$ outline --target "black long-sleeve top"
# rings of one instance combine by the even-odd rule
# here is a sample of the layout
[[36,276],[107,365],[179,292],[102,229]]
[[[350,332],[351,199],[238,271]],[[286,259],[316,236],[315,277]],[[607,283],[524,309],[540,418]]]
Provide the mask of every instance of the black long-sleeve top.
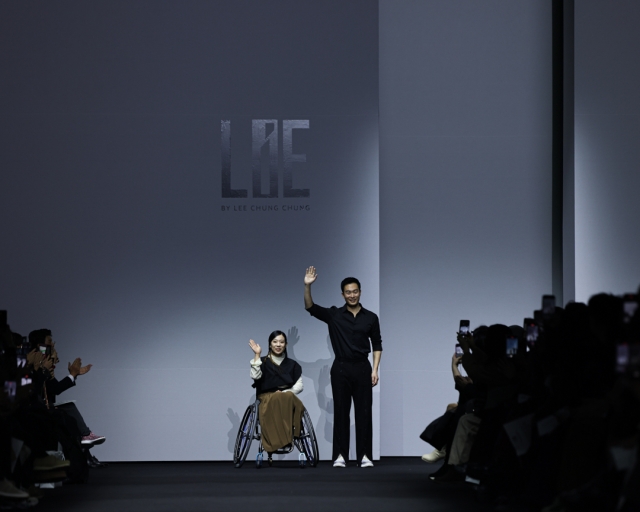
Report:
[[68,376],[59,381],[55,378],[48,379],[45,384],[47,396],[48,401],[51,405],[55,403],[57,395],[76,385],[75,381],[69,376]]
[[328,324],[330,340],[337,360],[356,361],[366,359],[371,351],[382,351],[382,343],[379,320],[377,315],[361,306],[360,311],[354,316],[347,308],[346,304],[340,308],[336,307],[326,308],[314,304],[306,310],[314,317]]

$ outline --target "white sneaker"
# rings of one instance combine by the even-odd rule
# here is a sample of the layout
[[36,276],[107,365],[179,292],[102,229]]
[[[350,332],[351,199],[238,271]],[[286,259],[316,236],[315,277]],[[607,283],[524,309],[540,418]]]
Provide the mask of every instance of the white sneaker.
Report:
[[346,463],[342,455],[339,455],[333,464],[333,467],[345,468],[346,467]]
[[427,462],[428,463],[434,463],[440,460],[446,456],[446,449],[444,448],[441,450],[436,449],[431,452],[432,453],[426,454],[425,454],[421,457],[423,461]]
[[372,467],[374,466],[373,462],[365,455],[362,459],[360,466],[361,467],[363,468]]

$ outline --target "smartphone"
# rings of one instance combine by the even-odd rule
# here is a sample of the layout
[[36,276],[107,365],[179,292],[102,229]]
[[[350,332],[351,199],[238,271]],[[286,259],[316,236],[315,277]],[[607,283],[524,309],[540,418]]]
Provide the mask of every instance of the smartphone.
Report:
[[17,386],[15,381],[5,381],[4,384],[4,392],[11,403],[15,400]]
[[539,334],[539,327],[536,321],[532,318],[525,318],[524,320],[523,327],[525,331],[527,346],[530,347],[534,346],[537,341]]
[[460,320],[459,329],[459,333],[464,336],[468,335],[470,332],[470,324],[469,320]]
[[17,365],[18,368],[22,368],[26,367],[27,363],[27,355],[29,350],[27,346],[23,345],[22,346],[16,349]]
[[634,294],[625,294],[623,297],[623,319],[625,324],[629,324],[636,313],[638,306],[638,297]]
[[555,313],[556,300],[554,295],[543,295],[542,300],[542,312],[544,317],[549,318]]
[[616,360],[616,371],[617,373],[626,375],[634,379],[640,379],[640,344],[636,343],[630,344],[622,343],[617,345]]
[[509,337],[506,341],[506,355],[511,358],[515,356],[517,354],[518,348],[518,339],[515,337]]
[[630,377],[634,379],[640,379],[640,344],[635,343],[629,345],[629,359],[626,373]]
[[534,313],[534,319],[538,325],[543,325],[544,321],[544,318],[542,310],[535,310]]
[[629,364],[630,354],[629,345],[625,343],[617,344],[616,361],[616,372],[619,374],[626,374]]
[[461,344],[456,344],[455,347],[455,353],[457,357],[459,357],[463,356],[463,352],[464,353],[460,345]]

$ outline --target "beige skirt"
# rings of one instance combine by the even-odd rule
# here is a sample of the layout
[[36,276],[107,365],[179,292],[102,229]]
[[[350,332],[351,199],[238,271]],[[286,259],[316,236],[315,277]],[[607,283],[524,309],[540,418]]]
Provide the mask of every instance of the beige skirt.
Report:
[[260,400],[259,411],[260,424],[262,437],[262,444],[264,448],[268,453],[272,453],[281,448],[293,442],[293,437],[299,435],[301,426],[301,420],[304,409],[304,405],[293,392],[268,392],[257,396]]

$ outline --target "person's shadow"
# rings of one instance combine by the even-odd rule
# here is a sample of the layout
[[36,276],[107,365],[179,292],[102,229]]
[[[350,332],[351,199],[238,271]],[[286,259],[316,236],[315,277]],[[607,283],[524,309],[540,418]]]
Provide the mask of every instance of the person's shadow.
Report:
[[[227,408],[227,417],[231,424],[231,428],[228,432],[228,449],[229,453],[234,454],[236,440],[238,432],[240,427],[241,417],[238,412],[235,411],[231,408]],[[247,407],[255,401],[255,393],[249,397]],[[242,409],[242,415],[246,414],[245,413],[246,409]]]
[[333,430],[334,414],[333,399],[326,394],[330,383],[330,368],[333,363],[334,354],[328,334],[326,340],[328,350],[330,355],[329,358],[323,358],[312,361],[304,361],[295,355],[295,348],[300,340],[299,332],[296,326],[292,326],[288,331],[287,336],[288,345],[287,349],[289,357],[297,361],[302,368],[304,376],[313,380],[318,405],[321,412],[316,428],[318,436],[322,435],[327,442],[332,443],[333,439]]

